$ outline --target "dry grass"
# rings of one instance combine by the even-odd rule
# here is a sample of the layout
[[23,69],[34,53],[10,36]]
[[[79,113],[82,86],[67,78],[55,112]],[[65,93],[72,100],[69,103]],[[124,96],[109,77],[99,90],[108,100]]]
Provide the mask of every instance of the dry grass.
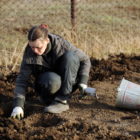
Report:
[[139,28],[140,22],[140,1],[138,0],[89,0],[82,0],[77,3],[77,17],[76,32],[71,32],[70,13],[70,1],[66,0],[53,1],[51,0],[17,0],[5,1],[1,0],[0,3],[0,19],[0,29],[1,33],[0,40],[0,64],[11,70],[15,70],[15,65],[19,65],[22,57],[22,52],[24,44],[26,44],[27,40],[27,31],[32,25],[36,25],[42,23],[47,23],[51,32],[59,34],[71,42],[76,46],[83,50],[89,55],[98,59],[107,59],[110,54],[114,55],[122,53],[129,55],[140,55],[140,32]]
[[4,66],[2,67],[6,70],[9,70],[14,71],[15,69],[19,64],[19,61],[20,63],[23,55],[23,52],[27,44],[26,42],[25,45],[21,48],[23,49],[19,49],[18,44],[19,46],[19,42],[17,39],[16,44],[14,44],[14,48],[13,50],[9,49],[5,49],[7,48],[1,50],[0,53],[1,51],[0,56],[1,60],[0,62],[0,66]]

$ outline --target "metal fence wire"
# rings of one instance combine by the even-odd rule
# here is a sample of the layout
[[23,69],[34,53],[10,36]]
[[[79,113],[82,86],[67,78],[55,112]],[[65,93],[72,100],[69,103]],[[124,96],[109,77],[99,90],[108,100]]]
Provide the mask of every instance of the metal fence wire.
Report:
[[[84,44],[90,47],[94,44],[94,36],[98,36],[102,40],[104,37],[107,42],[111,38],[112,34],[117,34],[118,32],[127,36],[130,32],[131,36],[140,34],[139,26],[140,22],[140,1],[138,0],[79,0],[0,0],[0,33],[1,31],[0,40],[0,50],[7,49],[14,49],[16,45],[21,47],[25,44],[26,40],[26,36],[28,31],[31,26],[38,25],[42,23],[48,24],[49,28],[49,31],[63,36],[70,40],[74,43],[78,45],[82,39],[87,40]],[[73,40],[71,37],[72,27],[75,27],[77,33]],[[73,15],[70,11],[73,9]],[[106,44],[101,42],[100,42],[100,44]],[[71,7],[72,2],[74,5]],[[79,42],[76,40],[80,40]]]

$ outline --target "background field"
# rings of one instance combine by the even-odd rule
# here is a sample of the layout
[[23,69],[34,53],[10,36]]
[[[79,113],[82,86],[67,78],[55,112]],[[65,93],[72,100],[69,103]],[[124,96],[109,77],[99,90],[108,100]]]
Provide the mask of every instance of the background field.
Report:
[[99,59],[106,58],[111,54],[118,54],[123,53],[127,55],[140,55],[140,27],[139,29],[140,21],[140,1],[138,0],[77,0],[76,21],[76,32],[72,34],[71,26],[70,11],[70,0],[9,0],[0,0],[0,33],[1,31],[0,40],[0,64],[7,68],[14,69],[18,65],[21,60],[22,56],[22,52],[27,42],[27,33],[30,28],[34,25],[45,23],[49,25],[49,31],[53,33],[58,34],[62,36],[67,39],[75,45],[83,50],[92,57]]

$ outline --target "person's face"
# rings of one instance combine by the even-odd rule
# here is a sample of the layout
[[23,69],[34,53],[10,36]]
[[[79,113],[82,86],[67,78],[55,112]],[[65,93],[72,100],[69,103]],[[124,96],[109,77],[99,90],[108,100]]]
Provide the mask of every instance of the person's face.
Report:
[[38,55],[42,55],[45,51],[47,47],[48,42],[49,44],[49,39],[48,38],[46,39],[40,38],[34,41],[29,41],[29,46],[31,47],[32,51]]

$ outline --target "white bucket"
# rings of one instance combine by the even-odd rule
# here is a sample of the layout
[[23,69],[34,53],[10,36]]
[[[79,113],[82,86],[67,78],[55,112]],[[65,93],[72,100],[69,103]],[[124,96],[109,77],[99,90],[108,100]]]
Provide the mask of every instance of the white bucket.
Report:
[[124,79],[123,77],[123,80],[121,82],[120,87],[119,85],[116,101],[116,106],[121,107],[127,108],[130,109],[140,109],[140,85],[136,84]]

